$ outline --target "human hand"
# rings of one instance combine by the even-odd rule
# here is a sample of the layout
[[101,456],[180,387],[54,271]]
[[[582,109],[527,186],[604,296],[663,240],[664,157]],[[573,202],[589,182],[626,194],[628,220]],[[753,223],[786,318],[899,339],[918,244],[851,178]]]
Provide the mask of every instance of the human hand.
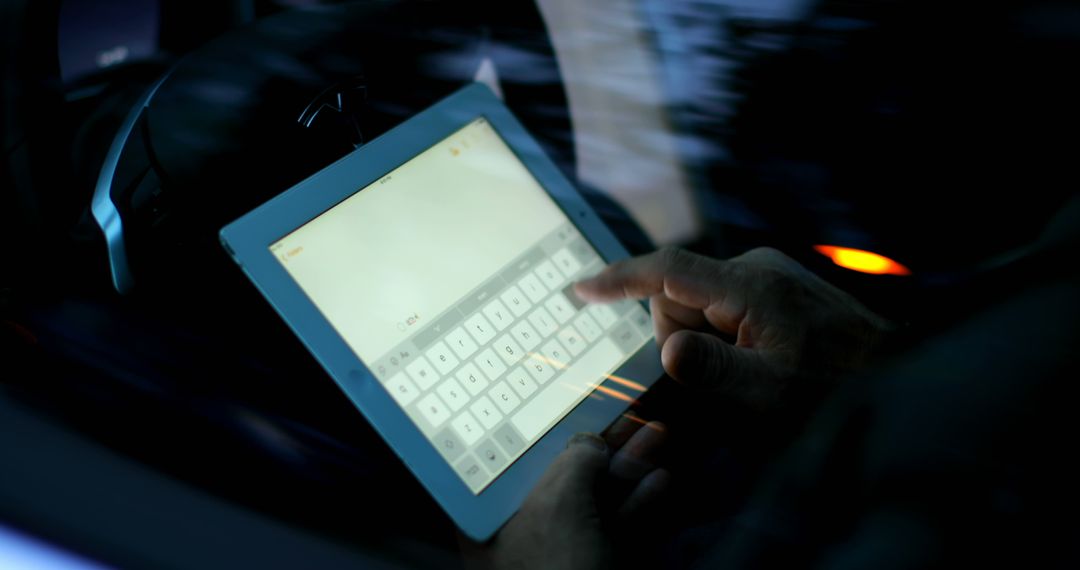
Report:
[[826,384],[840,375],[863,367],[892,325],[844,292],[831,285],[779,251],[761,247],[725,262],[672,248],[613,264],[597,275],[576,284],[576,293],[586,301],[607,302],[625,298],[649,298],[664,369],[677,381],[735,397],[752,408],[763,411],[780,406],[794,387],[800,380]]
[[602,437],[591,434],[576,434],[529,495],[518,512],[488,545],[463,544],[467,565],[479,568],[534,568],[589,569],[609,567],[613,559],[612,542],[606,531],[613,519],[625,519],[645,511],[666,488],[669,478],[667,471],[655,468],[657,456],[667,436],[665,426],[657,421],[641,426],[642,421],[630,416],[619,419]]

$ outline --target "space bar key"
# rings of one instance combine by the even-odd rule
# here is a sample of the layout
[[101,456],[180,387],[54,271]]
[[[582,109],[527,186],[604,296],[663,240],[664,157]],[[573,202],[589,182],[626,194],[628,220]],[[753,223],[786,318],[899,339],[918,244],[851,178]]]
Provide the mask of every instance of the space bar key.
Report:
[[512,422],[526,440],[531,441],[546,430],[556,419],[561,419],[568,408],[586,397],[596,386],[600,384],[619,362],[624,354],[611,339],[605,336],[559,375],[555,380],[532,399],[512,418]]

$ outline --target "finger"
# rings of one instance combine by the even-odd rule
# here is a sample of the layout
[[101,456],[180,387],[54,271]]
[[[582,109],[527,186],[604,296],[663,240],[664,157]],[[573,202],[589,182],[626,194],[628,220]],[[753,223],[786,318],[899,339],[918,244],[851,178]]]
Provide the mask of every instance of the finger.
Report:
[[571,437],[564,452],[559,455],[545,474],[538,486],[572,488],[591,491],[600,473],[604,471],[609,461],[609,453],[605,441],[598,435],[587,433],[578,433]]
[[605,470],[609,460],[609,454],[607,446],[603,439],[594,434],[578,433],[571,437],[565,449],[548,468],[528,497],[527,502],[543,502],[569,488],[583,487],[591,489],[600,473]]
[[653,318],[657,344],[662,347],[670,335],[680,330],[688,329],[701,331],[707,327],[708,323],[702,311],[684,306],[662,295],[655,295],[650,298],[650,311]]
[[671,475],[666,469],[655,469],[642,478],[618,510],[618,515],[625,517],[633,516],[642,512],[657,504],[670,487]]
[[717,390],[736,382],[741,383],[748,382],[753,374],[753,363],[754,357],[748,349],[734,346],[713,335],[693,331],[683,330],[672,334],[661,349],[661,359],[664,369],[672,378],[687,385],[703,387],[712,390]]
[[645,425],[647,422],[639,417],[634,411],[627,411],[618,418],[601,434],[609,449],[618,449],[622,447],[638,429]]
[[581,281],[575,285],[575,292],[586,301],[608,302],[624,298],[644,298],[660,294],[691,308],[703,309],[711,304],[714,291],[725,283],[730,274],[730,265],[726,262],[708,258],[678,249],[664,249],[647,255],[617,262],[609,266],[592,278]]
[[668,437],[667,428],[663,423],[653,421],[636,431],[630,439],[613,454],[608,468],[611,475],[619,479],[637,481],[653,470],[657,464],[659,455]]
[[593,517],[597,515],[596,491],[601,476],[606,470],[609,460],[607,447],[602,438],[594,434],[580,433],[571,437],[566,448],[552,463],[527,497],[515,518],[534,516],[553,518],[569,517],[573,519],[584,517]]
[[[548,468],[515,515],[500,531],[492,543],[480,549],[462,548],[468,564],[481,564],[493,568],[544,567],[543,558],[548,552],[542,548],[556,545],[567,550],[562,558],[576,559],[586,554],[596,558],[598,546],[592,534],[579,532],[599,525],[600,512],[597,503],[597,486],[601,477],[605,474],[609,460],[608,448],[602,438],[595,434],[579,433],[571,437],[566,448]],[[555,564],[563,568],[567,564]]]

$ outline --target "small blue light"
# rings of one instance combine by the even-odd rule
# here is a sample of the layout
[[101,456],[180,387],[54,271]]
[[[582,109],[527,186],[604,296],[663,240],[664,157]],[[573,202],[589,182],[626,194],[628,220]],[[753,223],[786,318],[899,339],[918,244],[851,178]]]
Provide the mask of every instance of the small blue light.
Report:
[[0,568],[7,570],[105,570],[107,567],[87,560],[46,543],[0,525]]

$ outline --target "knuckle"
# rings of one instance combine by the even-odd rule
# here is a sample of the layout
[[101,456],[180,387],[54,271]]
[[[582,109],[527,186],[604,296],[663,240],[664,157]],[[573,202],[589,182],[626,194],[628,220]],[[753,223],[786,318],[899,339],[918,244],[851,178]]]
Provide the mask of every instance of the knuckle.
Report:
[[666,246],[658,251],[660,265],[666,272],[689,273],[707,272],[714,270],[712,260],[678,247],[670,246]]
[[787,273],[779,269],[770,267],[761,268],[758,278],[763,288],[768,289],[780,294],[787,293],[792,293],[798,288],[795,280]]
[[625,270],[633,262],[634,258],[627,259],[622,259],[614,261],[608,264],[600,274],[602,276],[612,275]]
[[760,247],[749,251],[742,257],[741,261],[763,273],[768,273],[790,277],[799,273],[801,265],[786,254],[776,249],[769,247]]
[[760,247],[750,250],[746,256],[767,261],[777,261],[789,259],[787,255],[777,249],[770,247]]
[[656,252],[658,253],[658,257],[665,266],[678,266],[685,263],[688,253],[680,248],[672,246],[666,246]]

